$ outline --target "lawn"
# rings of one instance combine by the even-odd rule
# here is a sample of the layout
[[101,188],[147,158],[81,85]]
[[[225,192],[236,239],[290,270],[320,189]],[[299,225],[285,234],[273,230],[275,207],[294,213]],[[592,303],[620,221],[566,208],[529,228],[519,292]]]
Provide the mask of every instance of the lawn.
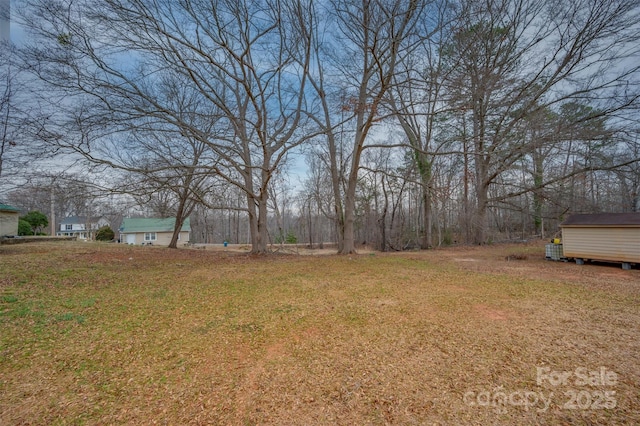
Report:
[[0,424],[142,424],[287,425],[640,424],[640,270],[622,271],[619,265],[578,265],[545,261],[543,244],[458,248],[422,252],[341,256],[272,255],[256,257],[233,251],[194,250],[67,242],[0,246]]

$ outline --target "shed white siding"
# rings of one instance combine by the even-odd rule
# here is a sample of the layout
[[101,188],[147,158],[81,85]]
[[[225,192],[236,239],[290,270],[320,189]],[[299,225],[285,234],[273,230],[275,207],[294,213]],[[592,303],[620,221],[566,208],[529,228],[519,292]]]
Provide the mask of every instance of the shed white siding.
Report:
[[582,227],[574,226],[562,228],[562,234],[563,252],[565,257],[616,262],[621,262],[640,263],[640,227],[617,227],[613,226],[599,227],[592,227],[586,226]]

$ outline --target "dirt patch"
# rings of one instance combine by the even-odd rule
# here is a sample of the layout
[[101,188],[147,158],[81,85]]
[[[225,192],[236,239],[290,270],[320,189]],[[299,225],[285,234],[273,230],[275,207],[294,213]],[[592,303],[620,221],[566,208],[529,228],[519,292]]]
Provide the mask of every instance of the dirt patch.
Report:
[[[322,247],[318,246],[311,247],[303,244],[286,244],[278,245],[276,244],[268,246],[268,251],[272,254],[311,256],[324,256],[337,254],[337,245],[328,243],[323,245]],[[230,253],[248,253],[251,249],[250,245],[242,244],[227,244],[226,248],[223,244],[195,244],[184,248],[192,250],[203,250],[215,252]],[[376,251],[365,245],[357,247],[357,254],[369,254],[376,253]]]
[[504,321],[514,317],[514,315],[503,310],[498,309],[484,304],[478,304],[473,306],[473,310],[482,317],[487,318],[491,320]]
[[[619,290],[635,292],[640,290],[640,265],[631,270],[622,270],[620,264],[612,263],[590,263],[583,265],[577,265],[573,262],[547,260],[545,257],[544,240],[525,244],[511,244],[477,247],[473,246],[438,249],[430,252],[422,252],[418,255],[425,259],[430,259],[436,262],[451,261],[470,271],[484,273],[498,273],[507,274],[515,277],[545,280],[551,282],[566,281],[595,288],[605,288],[613,286]],[[628,285],[638,283],[636,287]]]

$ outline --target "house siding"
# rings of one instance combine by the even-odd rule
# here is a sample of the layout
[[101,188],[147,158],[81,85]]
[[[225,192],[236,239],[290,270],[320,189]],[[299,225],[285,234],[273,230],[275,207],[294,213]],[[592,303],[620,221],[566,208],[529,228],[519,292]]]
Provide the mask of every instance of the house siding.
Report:
[[[57,232],[57,236],[75,236],[81,239],[89,239],[93,240],[95,237],[95,232],[103,226],[109,225],[109,223],[106,219],[102,217],[98,219],[88,219],[81,217],[73,217],[69,218],[65,218],[59,225],[59,229]],[[69,224],[72,229],[66,229]],[[79,223],[78,220],[83,220],[83,223]]]
[[[168,246],[170,244],[173,233],[171,232],[156,232],[157,239],[155,241],[151,241],[152,245]],[[141,245],[149,242],[144,240],[145,232],[139,232],[141,233],[122,234],[121,242],[131,244],[131,235],[135,236],[134,244]],[[179,243],[187,243],[189,240],[189,232],[185,231],[180,232],[180,236]]]
[[0,236],[8,236],[6,235],[14,236],[18,234],[19,212],[0,211]]
[[563,227],[562,232],[563,253],[565,257],[616,262],[621,262],[640,263],[640,227],[609,226],[603,227],[579,227]]
[[[120,242],[128,244],[134,244],[138,245],[151,243],[152,245],[169,246],[175,225],[175,218],[124,218],[121,226],[119,230]],[[178,243],[184,244],[189,242],[190,230],[190,221],[188,217],[183,222]],[[145,233],[156,233],[156,240],[150,241],[145,241],[144,238]]]

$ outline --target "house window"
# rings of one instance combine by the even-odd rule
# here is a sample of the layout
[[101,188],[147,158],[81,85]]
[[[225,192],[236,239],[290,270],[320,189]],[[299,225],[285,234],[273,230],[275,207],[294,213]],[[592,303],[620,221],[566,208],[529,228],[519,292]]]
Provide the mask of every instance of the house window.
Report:
[[65,230],[72,230],[73,228],[72,229],[73,225],[71,224],[66,224],[65,226]]
[[156,234],[157,233],[145,233],[144,240],[147,241],[154,241],[157,239]]

